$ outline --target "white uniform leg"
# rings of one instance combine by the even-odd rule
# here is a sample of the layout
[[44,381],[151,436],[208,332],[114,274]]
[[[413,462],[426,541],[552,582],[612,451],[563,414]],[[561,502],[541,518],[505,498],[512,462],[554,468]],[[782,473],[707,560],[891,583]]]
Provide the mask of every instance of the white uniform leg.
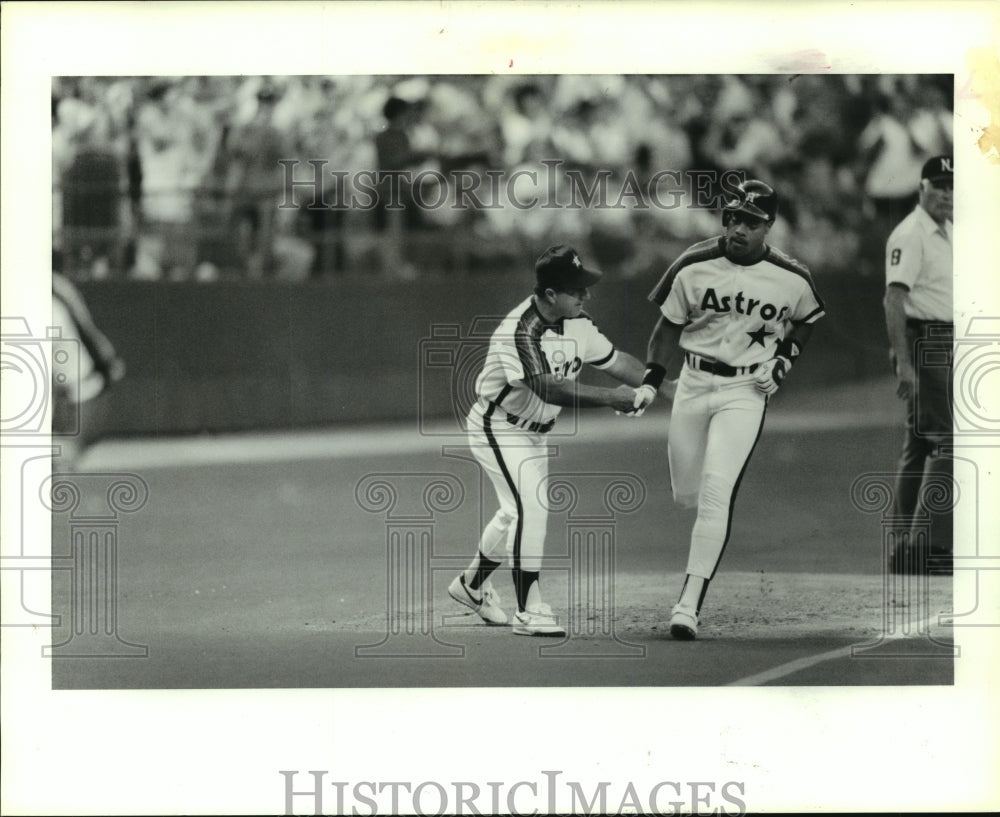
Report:
[[739,484],[762,429],[766,400],[750,383],[714,392],[710,400],[710,416],[702,479],[698,502],[698,514],[692,532],[687,573],[709,579],[713,577],[729,537],[733,505]]
[[479,550],[483,555],[495,562],[503,562],[510,528],[515,518],[515,513],[502,506],[484,529],[481,536]]
[[685,367],[679,380],[671,411],[668,444],[668,460],[672,493],[675,502],[685,507],[694,507],[698,504],[709,424],[709,414],[710,378]]
[[489,425],[481,432],[472,434],[474,454],[490,478],[501,507],[483,531],[481,546],[483,554],[496,561],[500,560],[501,547],[505,548],[511,568],[537,572],[541,566],[548,515],[544,502],[548,469],[548,449],[540,436],[523,433],[493,433]]

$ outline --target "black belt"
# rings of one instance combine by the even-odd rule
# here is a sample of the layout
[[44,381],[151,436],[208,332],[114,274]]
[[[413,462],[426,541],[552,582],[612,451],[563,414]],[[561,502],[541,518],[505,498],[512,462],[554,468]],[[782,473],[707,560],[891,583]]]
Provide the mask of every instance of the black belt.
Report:
[[685,353],[685,358],[689,366],[696,369],[720,376],[729,377],[753,373],[760,365],[759,363],[746,366],[734,367],[718,361],[710,361],[690,353]]
[[544,423],[540,423],[535,421],[528,421],[504,410],[495,402],[489,400],[489,404],[492,409],[501,411],[506,417],[508,423],[533,433],[546,434],[554,427],[555,422],[555,418]]

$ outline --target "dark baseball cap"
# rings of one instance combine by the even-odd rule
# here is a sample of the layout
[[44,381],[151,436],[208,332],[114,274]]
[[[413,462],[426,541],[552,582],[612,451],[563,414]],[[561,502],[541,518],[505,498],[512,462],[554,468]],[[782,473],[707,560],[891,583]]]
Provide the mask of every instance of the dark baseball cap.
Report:
[[944,155],[929,158],[922,167],[921,180],[926,179],[932,182],[947,180],[953,180],[953,158],[949,155]]
[[556,245],[547,249],[538,259],[535,265],[536,281],[538,286],[561,291],[587,288],[597,283],[602,278],[602,272],[585,267],[578,253],[572,248],[566,245]]

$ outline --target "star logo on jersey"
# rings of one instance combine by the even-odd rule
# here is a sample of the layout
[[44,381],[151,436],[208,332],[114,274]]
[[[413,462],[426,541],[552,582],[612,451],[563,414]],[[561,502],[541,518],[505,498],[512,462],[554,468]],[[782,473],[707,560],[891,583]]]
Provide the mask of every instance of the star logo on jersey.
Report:
[[762,324],[760,328],[753,332],[745,332],[751,339],[747,348],[749,348],[756,343],[765,348],[765,338],[776,333],[765,331],[765,325]]
[[577,267],[578,268],[582,268],[582,263],[579,257],[580,256],[574,255],[572,261],[573,265]]

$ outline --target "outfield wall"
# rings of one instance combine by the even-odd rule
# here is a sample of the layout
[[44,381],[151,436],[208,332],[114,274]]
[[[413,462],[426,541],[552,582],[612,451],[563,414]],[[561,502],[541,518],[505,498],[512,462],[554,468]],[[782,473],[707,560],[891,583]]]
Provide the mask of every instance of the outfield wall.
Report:
[[[531,278],[526,276],[464,276],[449,280],[400,281],[354,279],[292,284],[266,281],[204,284],[153,282],[92,282],[79,284],[97,320],[127,363],[127,377],[102,399],[101,433],[109,435],[218,431],[396,420],[417,417],[419,404],[426,416],[444,416],[451,407],[448,369],[426,369],[421,402],[421,355],[434,325],[459,327],[465,335],[473,318],[502,315],[530,292]],[[802,388],[886,374],[888,349],[881,309],[882,281],[870,277],[840,277],[816,281],[829,311],[786,388]],[[659,313],[645,298],[656,280],[644,278],[600,283],[587,310],[617,345],[644,359],[646,339]]]

